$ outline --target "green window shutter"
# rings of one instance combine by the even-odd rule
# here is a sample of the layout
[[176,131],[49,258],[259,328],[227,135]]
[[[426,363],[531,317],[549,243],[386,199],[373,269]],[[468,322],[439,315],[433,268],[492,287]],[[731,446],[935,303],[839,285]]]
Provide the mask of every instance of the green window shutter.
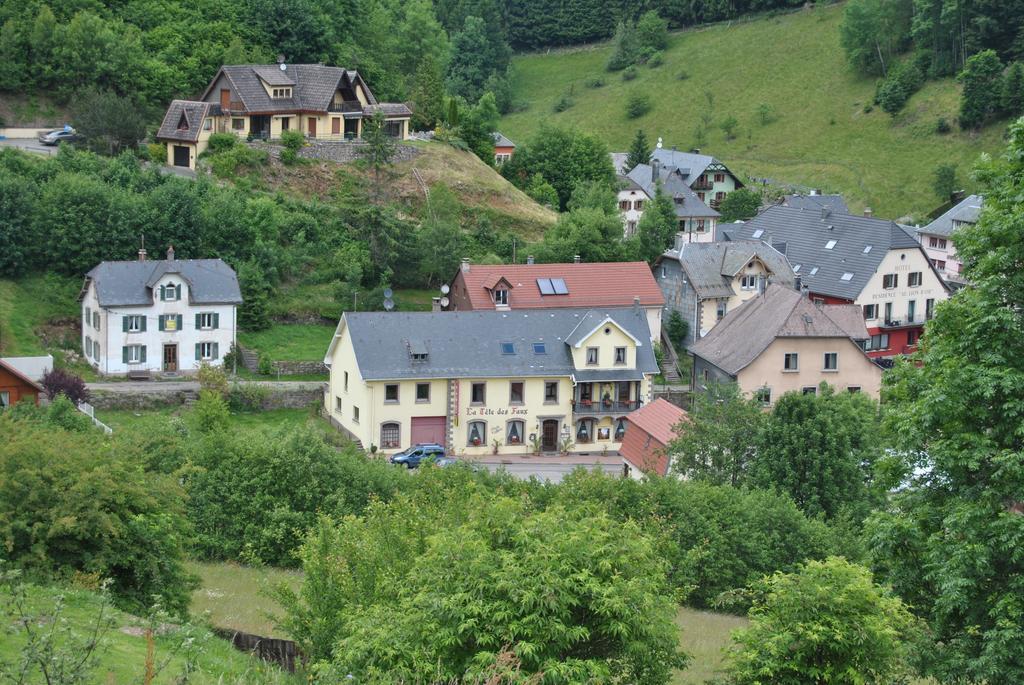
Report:
[[196,361],[201,360],[201,343],[196,343],[195,346],[195,357]]
[[140,361],[144,363],[147,361],[147,347],[145,346],[141,346],[140,353]]
[[203,316],[199,313],[195,313],[195,327],[198,331],[201,327],[201,316]]
[[175,286],[175,289],[176,293],[175,298],[177,300],[181,300],[181,285],[179,284]]
[[165,301],[166,299],[166,288],[163,284],[160,287],[160,296],[159,296],[161,301]]
[[122,319],[123,332],[128,332],[129,328],[129,316],[123,316]]
[[144,315],[142,316],[141,317],[141,332],[146,332],[147,328],[147,321],[148,317]]
[[122,349],[122,360],[124,364],[127,364],[129,360],[129,347],[125,345]]
[[212,346],[212,357],[214,360],[219,359],[219,343],[214,342]]
[[219,329],[219,313],[214,313],[213,316],[213,328],[215,329]]
[[165,319],[164,315],[160,315],[158,318],[158,327],[159,331],[164,331],[165,329]]
[[179,314],[178,316],[177,314],[177,324],[176,328],[177,332],[182,330],[183,322],[183,316]]

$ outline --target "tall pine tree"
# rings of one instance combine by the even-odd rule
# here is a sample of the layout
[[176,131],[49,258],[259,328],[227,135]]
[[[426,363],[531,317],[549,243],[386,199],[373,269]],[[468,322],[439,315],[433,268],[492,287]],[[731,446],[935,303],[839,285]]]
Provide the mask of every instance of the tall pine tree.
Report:
[[646,164],[650,161],[651,149],[643,129],[638,129],[631,144],[627,155],[623,172],[627,173],[640,164]]

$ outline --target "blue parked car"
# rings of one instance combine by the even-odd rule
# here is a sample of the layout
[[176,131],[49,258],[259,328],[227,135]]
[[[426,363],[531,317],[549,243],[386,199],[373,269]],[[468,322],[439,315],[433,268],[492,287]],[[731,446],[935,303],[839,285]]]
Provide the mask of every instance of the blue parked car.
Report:
[[424,459],[440,459],[444,458],[444,447],[438,444],[425,443],[415,445],[404,451],[395,454],[390,457],[389,461],[393,464],[403,465],[410,469],[417,468]]

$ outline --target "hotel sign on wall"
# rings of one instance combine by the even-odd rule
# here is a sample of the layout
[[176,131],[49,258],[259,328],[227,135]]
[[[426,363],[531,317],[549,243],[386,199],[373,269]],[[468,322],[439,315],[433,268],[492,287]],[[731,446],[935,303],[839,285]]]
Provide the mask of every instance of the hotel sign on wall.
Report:
[[501,407],[497,408],[475,407],[467,407],[466,416],[526,416],[528,413],[526,409],[522,407]]

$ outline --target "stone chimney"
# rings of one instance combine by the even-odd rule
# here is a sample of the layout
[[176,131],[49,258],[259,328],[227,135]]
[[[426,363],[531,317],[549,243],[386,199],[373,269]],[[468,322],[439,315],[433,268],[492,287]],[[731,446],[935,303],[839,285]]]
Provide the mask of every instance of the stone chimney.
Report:
[[139,249],[138,254],[138,261],[143,262],[141,261],[146,261],[147,253],[147,252],[144,247],[143,247]]
[[442,310],[441,301],[441,297],[432,297],[431,302],[431,312],[441,312]]
[[677,232],[675,235],[675,243],[674,248],[677,252],[681,252],[683,248],[684,242],[684,234],[681,232]]
[[168,261],[172,261],[175,259],[175,255],[173,245],[172,245],[168,247],[167,254],[167,259]]
[[641,311],[640,300],[640,296],[634,296],[633,301],[633,311],[639,314]]
[[534,256],[532,255],[528,255],[527,258],[527,265],[533,265],[534,263]]
[[812,188],[809,193],[810,196],[816,196],[820,194],[820,190],[816,188]]
[[829,208],[825,207],[822,207],[821,212],[821,217],[823,220],[828,218],[831,212]]
[[465,257],[461,259],[461,273],[468,273],[470,270],[470,259]]
[[796,275],[794,281],[794,287],[798,292],[802,292],[802,276]]
[[864,216],[865,217],[869,218],[873,217],[873,211],[870,207],[866,207],[863,212]]
[[693,154],[700,154],[700,148],[693,148],[689,151]]
[[580,264],[581,262],[581,256],[577,254],[578,255],[574,255],[573,262],[575,264]]

